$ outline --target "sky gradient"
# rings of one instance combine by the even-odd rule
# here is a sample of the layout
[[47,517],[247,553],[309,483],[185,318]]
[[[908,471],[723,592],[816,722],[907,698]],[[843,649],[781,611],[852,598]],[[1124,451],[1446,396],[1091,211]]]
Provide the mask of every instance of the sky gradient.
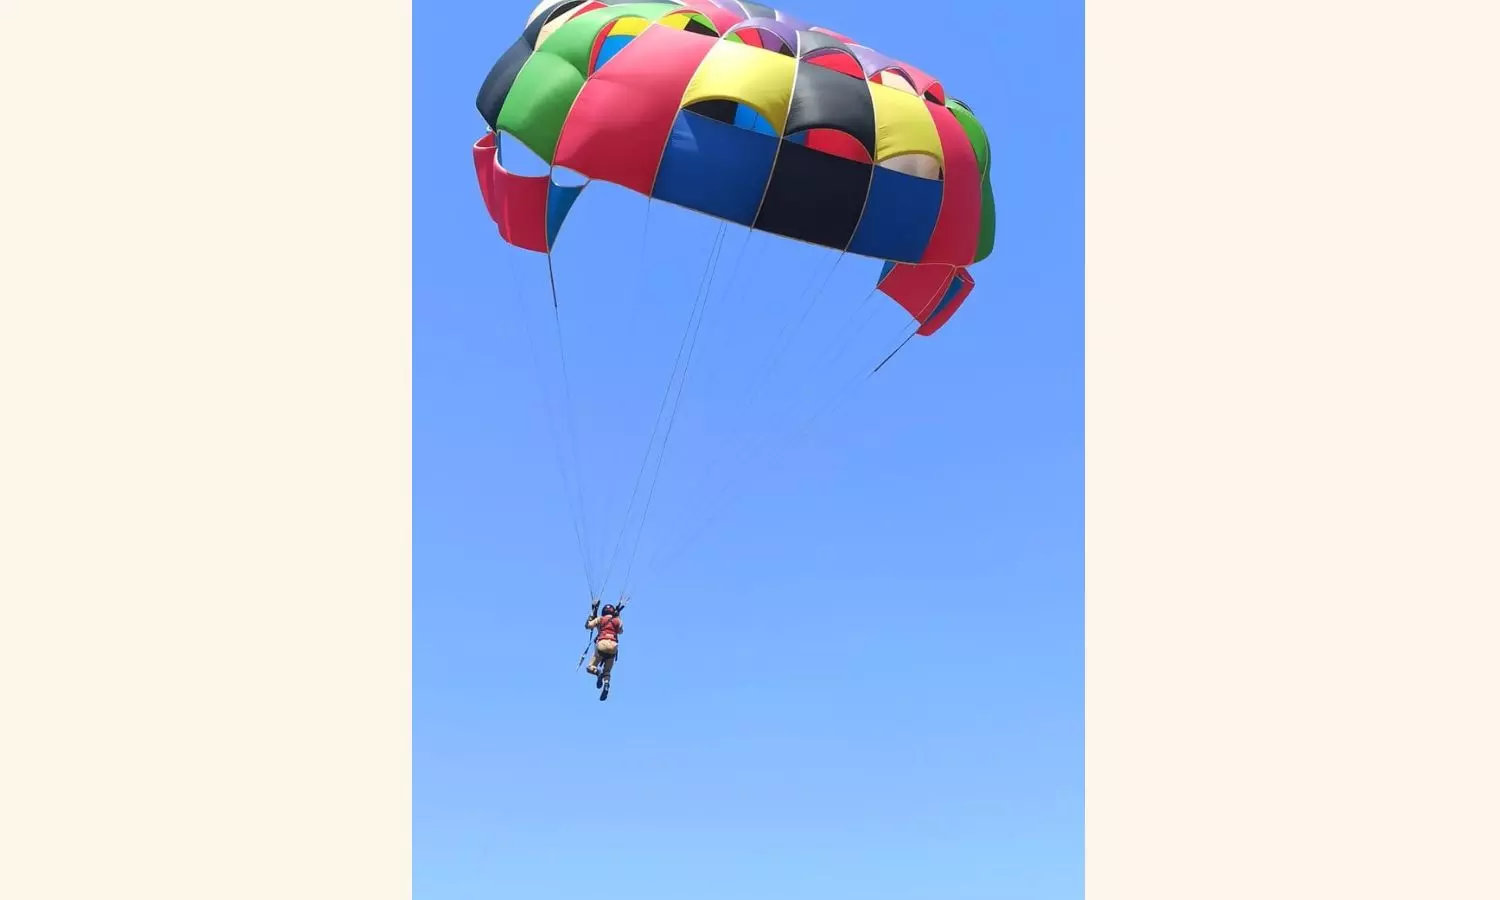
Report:
[[[484,74],[520,31],[532,3],[415,5],[414,467],[415,897],[563,899],[603,886],[615,900],[964,900],[1081,898],[1083,890],[1083,302],[1082,5],[803,1],[786,9],[930,71],[980,116],[990,135],[998,222],[995,255],[973,267],[975,293],[942,332],[911,341],[875,378],[863,378],[902,335],[900,310],[867,298],[880,264],[731,227],[600,184],[585,189],[553,254],[560,316],[554,321],[545,258],[506,247],[483,211],[468,149],[485,131],[472,99]],[[587,586],[569,498],[579,498],[595,582],[620,543],[610,591],[630,569],[633,594],[613,696],[603,705],[575,665],[586,643]],[[699,296],[707,297],[662,465],[637,552],[624,513],[679,345]],[[571,405],[566,403],[555,335],[562,326]]]

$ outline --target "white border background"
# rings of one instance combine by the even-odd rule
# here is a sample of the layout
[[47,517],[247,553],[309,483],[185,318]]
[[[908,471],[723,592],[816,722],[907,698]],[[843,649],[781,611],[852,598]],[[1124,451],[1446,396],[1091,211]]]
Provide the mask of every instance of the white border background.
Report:
[[[1414,3],[1262,0],[1256,4],[1095,0],[1088,13],[1087,882],[1096,898],[1489,898],[1500,896],[1496,672],[1500,334],[1500,117],[1495,116],[1500,8],[1491,0]],[[0,9],[0,81],[5,97],[0,229],[0,747],[0,896],[22,898],[410,897],[410,7],[388,2],[309,2],[269,9],[184,3],[8,3]]]

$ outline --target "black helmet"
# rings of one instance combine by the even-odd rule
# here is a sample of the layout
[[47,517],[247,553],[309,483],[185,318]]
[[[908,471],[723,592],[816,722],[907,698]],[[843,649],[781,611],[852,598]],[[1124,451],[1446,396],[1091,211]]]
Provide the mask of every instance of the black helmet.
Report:
[[617,614],[617,608],[612,604],[605,604],[602,609],[602,615],[607,616],[612,616]]

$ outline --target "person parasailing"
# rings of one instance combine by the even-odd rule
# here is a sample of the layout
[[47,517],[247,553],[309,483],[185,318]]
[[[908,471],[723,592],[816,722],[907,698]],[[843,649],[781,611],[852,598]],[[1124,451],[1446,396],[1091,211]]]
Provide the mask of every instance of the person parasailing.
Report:
[[624,630],[620,614],[629,600],[622,600],[618,605],[606,604],[600,610],[600,601],[596,598],[591,605],[590,612],[585,624],[587,629],[595,632],[594,645],[594,655],[587,668],[588,673],[596,676],[598,686],[602,687],[608,683],[614,664],[618,657],[618,641]]

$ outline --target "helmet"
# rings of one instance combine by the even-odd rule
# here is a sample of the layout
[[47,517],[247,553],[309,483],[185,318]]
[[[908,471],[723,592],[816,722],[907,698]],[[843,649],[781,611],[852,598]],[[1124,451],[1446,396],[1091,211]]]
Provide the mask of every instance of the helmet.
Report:
[[601,614],[605,616],[612,616],[617,614],[617,608],[612,604],[606,604],[602,609]]

